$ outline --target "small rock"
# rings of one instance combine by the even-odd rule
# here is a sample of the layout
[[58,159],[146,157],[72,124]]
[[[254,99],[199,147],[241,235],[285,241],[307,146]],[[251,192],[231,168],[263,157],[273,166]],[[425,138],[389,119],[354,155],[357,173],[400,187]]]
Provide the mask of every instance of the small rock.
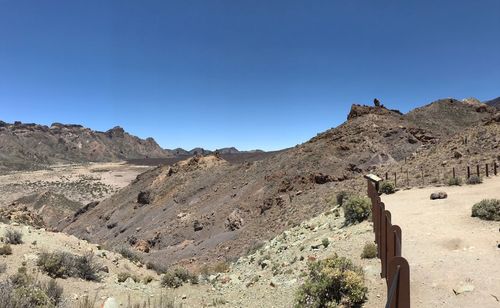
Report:
[[442,191],[437,192],[433,193],[430,195],[430,199],[433,200],[439,199],[443,199],[447,198],[447,193]]
[[473,285],[469,283],[464,283],[466,284],[461,284],[461,285],[453,289],[453,293],[454,291],[455,295],[457,295],[468,292],[472,292],[474,290],[474,286]]
[[138,203],[143,205],[150,204],[151,200],[151,193],[148,191],[142,191],[138,194],[137,203]]
[[184,300],[187,299],[187,295],[184,294],[180,297]]
[[195,232],[200,231],[204,228],[203,227],[202,223],[201,223],[197,220],[196,219],[193,223],[193,227]]

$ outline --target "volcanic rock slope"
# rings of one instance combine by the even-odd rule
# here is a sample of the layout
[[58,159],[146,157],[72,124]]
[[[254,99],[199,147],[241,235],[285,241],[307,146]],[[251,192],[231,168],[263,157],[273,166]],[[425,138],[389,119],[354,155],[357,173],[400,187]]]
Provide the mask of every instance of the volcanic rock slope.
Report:
[[494,107],[500,110],[500,97],[499,97],[495,99],[494,99],[484,102],[484,103]]
[[92,162],[113,161],[136,158],[161,157],[167,157],[171,155],[157,144],[153,138],[148,138],[144,140],[126,133],[121,127],[115,127],[105,132],[94,131],[79,125],[66,125],[54,122],[50,127],[42,125],[16,122],[11,124],[0,121],[0,168],[30,169],[41,165],[71,162]]
[[[402,161],[422,148],[434,146],[456,132],[449,127],[467,128],[493,116],[494,111],[481,105],[477,106],[454,100],[441,100],[405,115],[385,108],[353,105],[346,123],[320,134],[303,144],[260,161],[237,164],[230,164],[218,156],[194,157],[171,166],[163,165],[140,175],[131,185],[74,219],[69,219],[60,226],[63,231],[112,247],[127,246],[142,251],[146,260],[170,264],[177,263],[195,266],[201,263],[232,259],[246,253],[247,249],[260,240],[265,240],[331,207],[335,193],[341,190],[364,191],[363,172]],[[430,118],[444,120],[439,124],[433,123]]]

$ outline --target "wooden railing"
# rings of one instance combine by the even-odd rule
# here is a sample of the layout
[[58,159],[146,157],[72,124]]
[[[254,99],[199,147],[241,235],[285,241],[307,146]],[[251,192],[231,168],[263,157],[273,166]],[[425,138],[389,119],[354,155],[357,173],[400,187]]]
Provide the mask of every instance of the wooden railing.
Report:
[[387,295],[386,308],[410,308],[410,270],[409,265],[406,259],[402,257],[402,232],[400,227],[391,223],[391,213],[385,209],[384,203],[382,202],[378,193],[378,186],[381,179],[373,175],[367,175],[366,177],[368,184],[368,195],[371,201],[372,207],[373,228],[375,235],[375,241],[377,248],[378,257],[381,261],[381,277],[385,278],[387,286]]

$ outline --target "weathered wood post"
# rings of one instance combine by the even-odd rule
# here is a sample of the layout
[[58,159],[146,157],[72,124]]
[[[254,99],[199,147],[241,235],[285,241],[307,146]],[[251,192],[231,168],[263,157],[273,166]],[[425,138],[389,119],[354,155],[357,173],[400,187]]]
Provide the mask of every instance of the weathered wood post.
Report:
[[467,179],[471,178],[470,177],[470,166],[467,166]]
[[409,187],[410,186],[409,179],[409,172],[407,169],[406,173],[407,177],[407,186]]
[[[388,290],[388,307],[393,308],[410,308],[410,270],[409,265],[406,259],[402,257],[394,257],[390,262],[388,270],[388,279],[390,283]],[[392,287],[394,283],[394,288]]]
[[452,170],[453,174],[453,178],[457,178],[456,177],[455,167],[454,166]]
[[385,175],[385,179],[387,182],[388,178],[388,172],[386,172]]
[[485,172],[487,178],[489,175],[489,170],[487,162],[485,165]]
[[495,161],[493,165],[494,165],[494,174],[496,177],[497,173],[497,164]]
[[394,176],[394,186],[397,187],[397,175],[395,171]]
[[480,168],[479,163],[476,167],[477,176],[480,177]]

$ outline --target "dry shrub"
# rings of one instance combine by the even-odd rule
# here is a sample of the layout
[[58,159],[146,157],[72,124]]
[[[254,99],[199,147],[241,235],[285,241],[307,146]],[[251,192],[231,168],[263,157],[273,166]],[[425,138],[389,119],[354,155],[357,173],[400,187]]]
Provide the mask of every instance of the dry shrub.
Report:
[[472,217],[477,217],[483,220],[487,220],[500,221],[500,199],[485,199],[473,205],[472,210]]
[[356,266],[348,259],[336,255],[326,259],[309,263],[309,274],[307,279],[304,284],[300,287],[296,294],[295,307],[360,307],[366,301],[367,289],[364,283],[364,278],[362,269]]
[[361,258],[370,259],[375,258],[377,255],[377,247],[375,243],[366,243],[364,247],[361,256]]
[[348,199],[348,200],[344,205],[344,215],[346,224],[352,224],[364,221],[370,216],[371,211],[371,207],[370,200],[364,197],[355,196]]

